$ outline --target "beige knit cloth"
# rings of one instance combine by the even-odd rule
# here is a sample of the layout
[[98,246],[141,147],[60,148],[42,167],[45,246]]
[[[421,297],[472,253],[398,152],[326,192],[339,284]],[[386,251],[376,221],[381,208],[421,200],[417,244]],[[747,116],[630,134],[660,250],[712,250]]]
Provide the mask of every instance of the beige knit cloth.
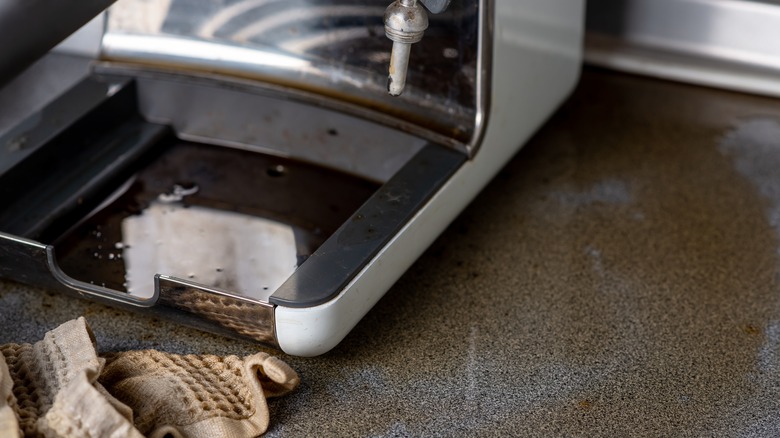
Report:
[[260,353],[241,359],[235,356],[221,357],[206,355],[173,355],[150,350],[118,353],[102,358],[97,356],[94,338],[85,320],[80,318],[66,323],[45,335],[44,339],[34,344],[7,344],[0,347],[0,437],[38,436],[57,437],[141,437],[145,434],[151,437],[161,437],[169,434],[175,437],[249,437],[264,434],[269,422],[269,413],[265,397],[280,396],[294,389],[299,381],[295,372],[279,359]]

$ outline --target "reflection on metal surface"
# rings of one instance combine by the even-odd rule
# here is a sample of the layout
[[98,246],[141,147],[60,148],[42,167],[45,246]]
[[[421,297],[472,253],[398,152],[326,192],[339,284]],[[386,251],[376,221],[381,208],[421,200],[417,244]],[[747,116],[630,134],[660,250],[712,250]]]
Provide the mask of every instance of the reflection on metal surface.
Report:
[[54,248],[50,245],[45,245],[35,241],[0,232],[0,278],[12,279],[23,283],[61,291],[82,298],[86,298],[103,303],[130,309],[147,308],[154,305],[158,296],[154,295],[149,298],[140,298],[106,288],[72,279],[60,270],[55,257]]
[[447,137],[462,145],[469,145],[478,133],[477,119],[485,110],[478,95],[487,85],[487,79],[478,70],[486,53],[479,45],[485,41],[484,32],[491,30],[481,22],[489,16],[487,1],[467,0],[452,3],[444,13],[431,17],[424,43],[416,44],[411,51],[416,61],[409,71],[406,90],[400,98],[387,97],[386,78],[391,43],[383,35],[383,15],[388,0],[367,0],[359,2],[348,0],[227,0],[223,2],[195,3],[178,0],[158,5],[165,17],[157,27],[143,20],[115,19],[111,16],[127,16],[142,0],[121,0],[109,11],[109,23],[103,44],[103,57],[107,60],[133,63],[155,68],[173,68],[244,77],[314,92],[329,99],[354,103],[414,124],[436,135]]
[[208,289],[196,284],[190,284],[185,281],[165,276],[158,276],[157,280],[159,291],[158,305],[166,309],[169,317],[182,317],[195,320],[200,327],[209,331],[247,338],[254,341],[277,347],[275,333],[274,306],[266,303],[248,299],[215,289]]
[[298,264],[295,231],[291,226],[259,217],[199,206],[186,207],[179,202],[167,202],[153,201],[151,205],[140,213],[123,219],[121,225],[123,241],[115,246],[118,252],[108,252],[107,259],[122,258],[126,268],[126,289],[131,294],[144,296],[154,291],[154,275],[161,272],[174,277],[185,278],[202,285],[233,291],[241,295],[264,301],[293,273]]
[[281,53],[266,51],[260,53],[256,50],[235,45],[222,44],[218,45],[211,42],[182,38],[173,38],[162,36],[141,36],[113,35],[109,34],[104,37],[104,43],[115,54],[127,53],[128,58],[132,52],[146,54],[145,60],[159,63],[174,62],[185,63],[189,60],[197,59],[200,65],[230,72],[232,66],[249,70],[276,69],[301,71],[307,69],[310,64],[308,61]]
[[386,126],[346,114],[341,108],[323,108],[314,101],[294,100],[289,90],[280,91],[280,96],[259,93],[251,86],[239,82],[227,83],[209,78],[176,75],[144,71],[124,71],[126,75],[136,74],[140,111],[147,120],[171,126],[180,138],[198,142],[222,145],[275,155],[317,164],[377,182],[388,181],[427,141],[396,129],[388,118],[380,119]]
[[141,299],[128,294],[74,280],[60,271],[53,253],[53,247],[29,240],[19,238],[0,232],[0,278],[8,278],[75,296],[130,310],[143,310],[157,316],[227,336],[240,337],[277,347],[275,332],[274,306],[267,303],[244,298],[216,289],[210,289],[178,279],[158,276],[155,295],[146,299]]
[[20,238],[0,231],[0,278],[14,278],[21,282],[36,283],[41,282],[48,286],[59,286],[57,281],[52,277],[48,264],[48,251],[46,245],[26,239]]

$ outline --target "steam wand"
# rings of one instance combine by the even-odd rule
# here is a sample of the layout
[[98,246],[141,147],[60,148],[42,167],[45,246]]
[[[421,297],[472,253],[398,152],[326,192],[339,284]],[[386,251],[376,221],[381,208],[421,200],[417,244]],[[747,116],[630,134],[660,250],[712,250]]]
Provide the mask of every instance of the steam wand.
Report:
[[[384,16],[385,31],[388,38],[393,41],[387,87],[389,95],[398,96],[404,91],[410,55],[411,44],[419,42],[428,26],[428,17],[425,8],[419,5],[417,0],[395,0],[386,10]],[[444,11],[448,6],[451,0],[419,0],[433,13],[439,13]]]

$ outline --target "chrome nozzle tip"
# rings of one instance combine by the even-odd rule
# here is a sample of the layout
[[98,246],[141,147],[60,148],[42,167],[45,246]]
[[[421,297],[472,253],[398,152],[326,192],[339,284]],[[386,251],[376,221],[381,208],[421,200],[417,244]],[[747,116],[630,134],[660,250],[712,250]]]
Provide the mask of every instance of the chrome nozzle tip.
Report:
[[387,90],[390,95],[394,96],[398,96],[402,94],[405,85],[398,83],[400,82],[394,80],[392,75],[389,75],[387,82]]

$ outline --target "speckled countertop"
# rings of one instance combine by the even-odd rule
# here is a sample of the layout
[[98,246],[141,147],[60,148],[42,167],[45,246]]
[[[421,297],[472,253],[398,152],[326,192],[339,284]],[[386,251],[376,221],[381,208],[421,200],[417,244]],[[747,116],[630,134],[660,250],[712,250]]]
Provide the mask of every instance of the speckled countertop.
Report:
[[[780,101],[587,69],[574,96],[515,158],[337,348],[325,356],[306,359],[282,356],[302,375],[302,385],[293,395],[271,402],[272,424],[268,436],[510,436],[539,435],[596,436],[660,435],[780,436]],[[155,347],[166,351],[246,355],[259,348],[10,283],[0,283],[0,342],[35,340],[60,323],[84,314],[95,330],[100,351]]]

